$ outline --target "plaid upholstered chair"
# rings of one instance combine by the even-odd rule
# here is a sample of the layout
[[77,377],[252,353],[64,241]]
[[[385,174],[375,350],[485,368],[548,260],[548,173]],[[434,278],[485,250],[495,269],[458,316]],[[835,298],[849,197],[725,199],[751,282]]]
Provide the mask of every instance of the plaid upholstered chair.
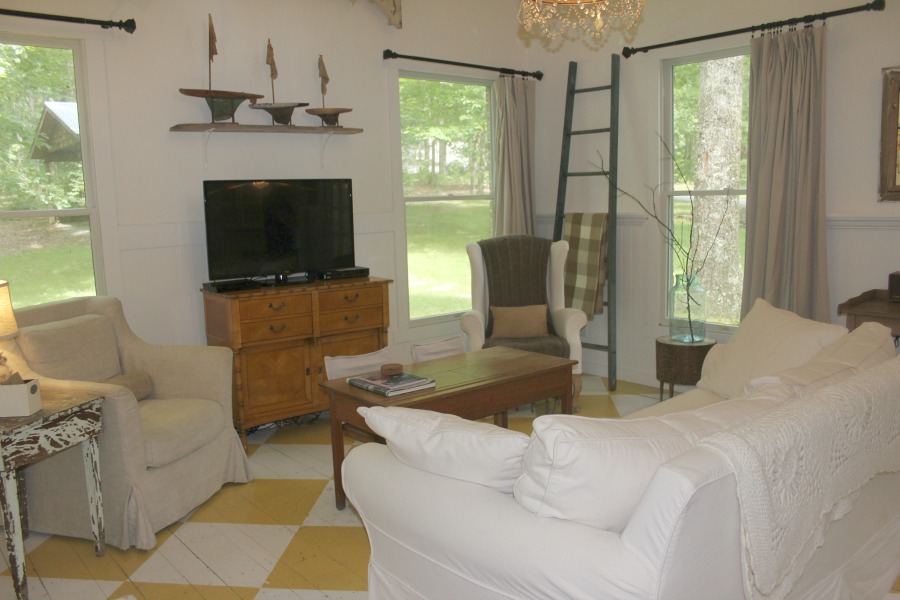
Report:
[[581,389],[582,355],[580,332],[587,324],[587,317],[583,311],[564,307],[564,271],[568,247],[567,242],[522,235],[512,235],[493,238],[467,245],[472,277],[472,310],[462,314],[461,326],[468,337],[470,350],[498,346],[505,346],[578,360],[573,370],[576,398]]

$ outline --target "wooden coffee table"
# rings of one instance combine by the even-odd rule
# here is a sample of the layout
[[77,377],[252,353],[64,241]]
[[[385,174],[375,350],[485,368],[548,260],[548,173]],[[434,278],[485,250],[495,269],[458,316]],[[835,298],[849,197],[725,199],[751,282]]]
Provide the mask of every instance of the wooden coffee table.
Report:
[[563,413],[572,414],[573,388],[572,366],[578,361],[502,347],[496,347],[404,366],[406,371],[422,376],[433,378],[437,384],[434,389],[390,397],[384,397],[347,384],[345,380],[326,381],[320,384],[330,396],[331,439],[332,443],[336,507],[342,510],[347,503],[342,483],[341,465],[344,459],[343,424],[349,424],[365,431],[372,432],[356,409],[362,406],[396,406],[429,410],[456,415],[473,420],[495,415],[502,415],[498,424],[506,426],[506,411],[528,404],[551,398],[561,399]]

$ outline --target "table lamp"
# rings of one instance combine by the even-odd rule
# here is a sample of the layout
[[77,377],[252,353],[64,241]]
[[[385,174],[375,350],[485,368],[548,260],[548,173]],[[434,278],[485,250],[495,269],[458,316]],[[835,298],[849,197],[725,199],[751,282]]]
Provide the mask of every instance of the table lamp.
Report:
[[[18,334],[18,328],[11,302],[8,282],[4,280],[0,280],[0,340],[11,338]],[[6,365],[6,360],[3,356],[2,350],[0,350],[0,381],[4,381],[12,374],[10,370]]]
[[18,332],[18,328],[11,301],[8,282],[4,280],[0,280],[0,339],[8,339],[14,337]]

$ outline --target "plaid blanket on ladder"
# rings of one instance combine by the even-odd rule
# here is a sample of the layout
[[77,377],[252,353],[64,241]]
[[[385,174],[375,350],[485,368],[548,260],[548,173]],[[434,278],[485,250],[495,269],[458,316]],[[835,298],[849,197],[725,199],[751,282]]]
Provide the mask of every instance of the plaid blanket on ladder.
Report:
[[566,306],[579,309],[585,312],[590,321],[595,314],[603,314],[603,293],[606,276],[606,247],[607,213],[565,213],[562,238],[570,244],[565,267],[565,294]]

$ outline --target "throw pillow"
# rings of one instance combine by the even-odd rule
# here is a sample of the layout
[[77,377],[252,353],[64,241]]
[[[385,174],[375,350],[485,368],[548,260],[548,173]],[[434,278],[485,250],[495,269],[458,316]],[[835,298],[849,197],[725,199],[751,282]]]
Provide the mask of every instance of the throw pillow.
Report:
[[16,343],[31,368],[40,375],[57,379],[102,382],[121,373],[116,337],[112,325],[105,316],[90,314],[68,319],[24,327],[19,332]]
[[502,428],[489,423],[469,421],[460,417],[431,411],[397,407],[360,407],[358,411],[372,430],[386,440],[388,447],[404,464],[440,475],[488,486],[509,494],[522,469],[522,459],[529,441],[528,435]]
[[547,323],[547,304],[516,307],[490,307],[493,322],[492,337],[501,338],[523,338],[540,337],[549,335]]
[[712,348],[703,363],[700,380],[696,386],[726,398],[732,398],[740,395],[750,380],[807,363],[824,348],[846,334],[846,328],[838,325],[823,323],[800,317],[788,311],[776,308],[763,299],[758,299],[727,344],[718,344]]
[[141,371],[133,371],[131,372],[117,375],[104,381],[104,383],[119,385],[124,387],[130,390],[137,400],[141,400],[147,398],[152,394],[153,386],[151,378],[148,373]]
[[702,437],[757,416],[792,397],[795,391],[789,386],[770,386],[752,395],[716,403],[693,411],[631,420],[590,418],[566,415],[541,416],[534,420],[534,431],[523,461],[523,474],[514,485],[514,497],[520,505],[541,517],[552,517],[580,522],[606,530],[622,532],[659,466],[694,447]]
[[748,390],[755,389],[774,383],[791,385],[803,388],[805,394],[840,381],[896,356],[896,352],[890,329],[878,323],[868,322],[863,324],[825,348],[808,363],[778,372],[774,375],[766,376],[752,380],[748,385]]

